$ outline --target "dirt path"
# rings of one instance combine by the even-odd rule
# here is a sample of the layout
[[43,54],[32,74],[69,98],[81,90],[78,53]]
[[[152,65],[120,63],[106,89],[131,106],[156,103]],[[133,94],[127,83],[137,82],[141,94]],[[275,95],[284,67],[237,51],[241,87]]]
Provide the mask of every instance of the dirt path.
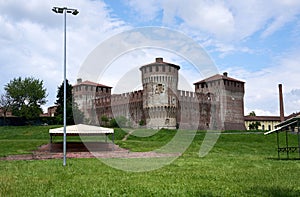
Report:
[[124,137],[122,140],[122,141],[126,141],[129,136],[134,132],[134,130],[130,130]]
[[[116,145],[109,143],[101,143],[97,142],[84,143],[86,144],[76,142],[76,143],[69,142],[67,145],[67,153],[66,157],[69,158],[141,158],[168,157],[179,156],[179,153],[171,154],[167,154],[152,152],[131,152],[125,149],[123,149]],[[36,151],[34,151],[30,154],[14,155],[10,155],[5,157],[1,157],[0,160],[35,160],[54,159],[58,159],[63,158],[63,152],[62,143],[54,143],[53,145],[49,144],[43,145]]]

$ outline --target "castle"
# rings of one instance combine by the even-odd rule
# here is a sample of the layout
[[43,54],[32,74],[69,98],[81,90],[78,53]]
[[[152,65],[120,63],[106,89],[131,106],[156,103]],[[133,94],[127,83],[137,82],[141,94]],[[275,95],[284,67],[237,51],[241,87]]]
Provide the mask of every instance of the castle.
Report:
[[244,117],[244,82],[235,79],[228,76],[226,72],[222,75],[218,74],[194,83],[195,91],[190,91],[178,90],[178,73],[180,66],[170,63],[164,62],[162,58],[156,58],[155,62],[140,67],[143,89],[141,90],[119,94],[111,94],[112,87],[88,81],[77,80],[77,84],[73,85],[73,96],[79,107],[84,113],[86,118],[95,123],[104,124],[103,117],[110,119],[122,116],[129,120],[130,126],[137,127],[142,125],[147,128],[168,128],[173,129],[177,128],[188,129],[211,130],[245,130]]

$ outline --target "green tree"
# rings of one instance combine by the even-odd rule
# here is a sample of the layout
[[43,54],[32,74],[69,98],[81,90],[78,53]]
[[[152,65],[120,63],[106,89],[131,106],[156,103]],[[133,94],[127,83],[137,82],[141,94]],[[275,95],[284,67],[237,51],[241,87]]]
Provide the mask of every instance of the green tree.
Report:
[[[83,112],[80,111],[78,105],[72,98],[72,88],[73,88],[71,84],[70,85],[67,79],[66,82],[66,121],[68,125],[72,125],[76,123],[83,123],[84,117],[84,116]],[[57,105],[57,109],[55,115],[59,124],[63,124],[63,119],[64,99],[64,82],[58,87],[57,98],[57,99],[55,103]]]
[[128,120],[123,116],[119,116],[110,120],[110,127],[118,127],[122,128],[127,126]]
[[101,125],[106,126],[107,126],[107,125],[109,121],[108,117],[106,115],[102,115],[104,116],[101,116]]
[[253,111],[252,110],[249,114],[249,116],[256,116],[256,113]]
[[[261,123],[258,121],[256,121],[249,124],[249,129],[252,130],[258,130],[259,126],[261,126]],[[257,114],[253,111],[249,113],[249,116],[251,116],[255,117],[256,115]]]
[[141,119],[139,122],[139,126],[145,126],[146,125],[145,120]]
[[47,100],[46,99],[47,95],[46,90],[43,86],[43,81],[29,77],[22,79],[20,76],[19,78],[15,78],[8,83],[4,88],[8,97],[10,97],[12,101],[11,105],[13,114],[17,116],[26,118],[27,119],[34,119],[38,117],[42,112],[41,106],[45,104],[46,104]]
[[110,125],[109,126],[113,128],[115,128],[119,127],[119,126],[115,118],[112,118],[109,122]]
[[261,123],[257,121],[253,122],[249,124],[249,129],[252,130],[258,130],[259,126],[261,126]]

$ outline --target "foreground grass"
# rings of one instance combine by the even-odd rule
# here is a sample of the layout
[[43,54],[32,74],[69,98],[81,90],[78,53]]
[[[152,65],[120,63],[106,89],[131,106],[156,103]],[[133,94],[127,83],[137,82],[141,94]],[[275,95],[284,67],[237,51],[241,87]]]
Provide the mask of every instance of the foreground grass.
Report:
[[[300,165],[299,160],[276,160],[276,135],[265,136],[258,134],[236,134],[232,135],[222,134],[214,147],[207,156],[200,158],[198,154],[205,133],[197,133],[193,142],[186,152],[171,164],[160,169],[148,172],[135,173],[118,170],[107,166],[97,159],[68,159],[66,168],[62,166],[62,160],[11,161],[0,161],[0,196],[299,196],[300,190],[299,182],[300,172]],[[136,151],[149,150],[156,148],[169,141],[174,136],[174,132],[165,130],[146,138],[139,138],[135,136],[131,136],[121,145],[128,148],[135,148]],[[115,141],[122,143],[121,138],[125,135],[121,132]],[[296,136],[290,136],[294,140]]]

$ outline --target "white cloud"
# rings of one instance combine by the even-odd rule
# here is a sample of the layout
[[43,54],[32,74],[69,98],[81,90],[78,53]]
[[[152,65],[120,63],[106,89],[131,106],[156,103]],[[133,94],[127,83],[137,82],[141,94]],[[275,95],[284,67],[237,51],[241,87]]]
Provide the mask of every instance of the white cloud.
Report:
[[[158,1],[155,0],[151,1],[146,1],[129,0],[129,6],[134,10],[137,15],[137,20],[152,20],[157,17],[162,13],[162,21],[164,25],[174,26],[183,25],[183,28],[187,27],[190,29],[196,29],[211,34],[215,36],[224,38],[228,35],[232,34],[234,29],[234,19],[232,14],[222,1],[202,1],[196,0],[184,1],[176,0]],[[178,19],[180,19],[182,24],[178,24]]]
[[[300,1],[296,0],[281,1],[279,0],[266,1],[256,0],[247,1],[233,0],[216,0],[212,1],[200,0],[187,0],[189,1],[174,0],[156,1],[156,0],[144,2],[144,1],[131,0],[129,4],[138,16],[135,20],[145,20],[146,17],[149,21],[162,13],[162,23],[164,25],[179,29],[189,34],[199,38],[199,33],[201,36],[200,40],[205,41],[210,39],[214,39],[213,45],[220,42],[224,45],[228,45],[230,43],[238,43],[248,38],[257,33],[263,38],[267,37],[271,35],[286,24],[296,19],[300,12]],[[232,50],[231,46],[228,50]],[[220,49],[217,45],[217,50]]]
[[176,54],[166,50],[162,49],[148,48],[138,49],[130,51],[116,58],[108,67],[98,78],[98,82],[105,85],[112,86],[113,93],[121,93],[134,91],[142,88],[141,75],[139,68],[144,65],[155,62],[155,57],[163,57],[165,62],[173,63],[180,65],[179,76],[179,83],[178,88],[180,89],[194,91],[193,82],[195,82],[202,79],[202,75],[197,69],[192,66],[184,59]]
[[242,68],[240,67],[232,67],[228,69],[229,74],[236,78],[244,80],[246,82],[245,95],[245,114],[247,114],[251,111],[255,111],[259,115],[279,115],[279,107],[278,84],[283,84],[283,88],[285,108],[285,115],[288,115],[294,112],[300,112],[300,99],[299,88],[300,80],[299,76],[300,68],[300,58],[298,54],[299,49],[294,51],[289,53],[275,59],[274,60],[274,65],[257,71],[249,71],[246,66]]
[[6,1],[0,0],[0,44],[5,47],[0,47],[0,63],[2,74],[0,81],[2,87],[15,77],[26,77],[31,76],[43,80],[46,88],[49,93],[47,106],[52,105],[55,100],[57,88],[62,82],[63,78],[63,15],[54,13],[51,10],[53,6],[65,6],[74,8],[78,8],[80,13],[76,16],[70,15],[67,16],[67,77],[71,82],[75,82],[79,67],[92,49],[101,41],[114,34],[127,28],[122,20],[110,17],[110,11],[102,1],[92,1],[78,0],[62,4],[62,2],[57,0],[45,1],[30,0],[10,1]]
[[[203,32],[205,32],[214,36],[221,39],[225,39],[234,33],[234,19],[232,14],[228,8],[221,2],[199,1],[194,1],[188,4],[185,2],[181,1],[180,5],[178,5],[177,9],[177,13],[179,17],[183,20],[183,24],[193,29],[197,29]],[[168,9],[167,4],[164,9]]]
[[160,7],[158,6],[160,1],[158,0],[146,1],[134,0],[130,0],[125,2],[137,13],[139,13],[139,16],[143,16],[139,19],[143,21],[146,20],[152,20],[156,18],[158,14],[159,10],[160,12]]

